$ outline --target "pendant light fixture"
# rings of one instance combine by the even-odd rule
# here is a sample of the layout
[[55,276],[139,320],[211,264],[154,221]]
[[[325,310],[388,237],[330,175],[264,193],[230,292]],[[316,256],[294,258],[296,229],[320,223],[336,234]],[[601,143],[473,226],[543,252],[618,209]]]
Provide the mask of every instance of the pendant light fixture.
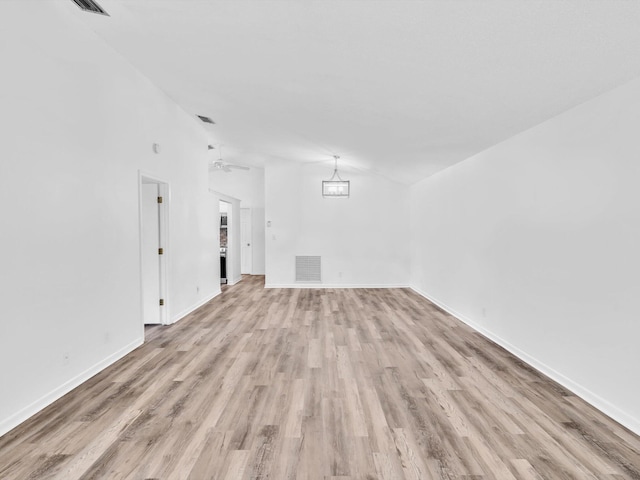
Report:
[[334,171],[332,177],[328,180],[322,181],[322,194],[324,198],[348,198],[350,194],[350,182],[342,180],[338,172],[338,167],[337,162],[340,157],[334,154]]

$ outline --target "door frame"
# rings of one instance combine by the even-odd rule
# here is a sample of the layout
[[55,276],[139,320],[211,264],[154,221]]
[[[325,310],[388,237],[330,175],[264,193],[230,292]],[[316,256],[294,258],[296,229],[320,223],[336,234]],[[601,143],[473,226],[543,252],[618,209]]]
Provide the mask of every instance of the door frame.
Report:
[[[220,247],[222,246],[221,237],[222,227],[221,223],[222,213],[222,205],[223,203],[227,204],[226,210],[227,226],[226,231],[227,243],[225,255],[225,284],[230,284],[230,273],[232,265],[231,259],[233,258],[233,249],[231,244],[233,239],[232,230],[234,220],[233,217],[233,204],[225,199],[218,199],[218,209],[219,213],[218,218],[218,226],[220,234],[218,237]],[[220,282],[222,282],[222,270],[220,267]]]
[[164,305],[160,310],[160,318],[162,326],[170,324],[170,312],[171,304],[169,296],[169,279],[168,270],[170,252],[169,219],[170,191],[170,186],[169,182],[150,173],[138,170],[138,204],[139,252],[140,322],[144,337],[144,312],[143,289],[143,276],[142,251],[143,247],[142,230],[142,184],[157,184],[159,195],[164,199],[158,210],[159,244],[163,249],[163,254],[159,256],[159,278],[160,276],[159,288],[160,298],[164,299]]
[[[231,222],[228,226],[228,245],[231,244],[231,248],[227,249],[227,285],[233,285],[241,281],[242,277],[240,273],[240,237],[238,233],[241,200],[219,192],[210,188],[209,192],[214,195],[217,201],[223,201],[231,204],[231,209],[229,213],[229,222]],[[215,222],[219,230],[219,220],[220,216],[218,210],[218,220]],[[218,247],[220,246],[218,233]]]

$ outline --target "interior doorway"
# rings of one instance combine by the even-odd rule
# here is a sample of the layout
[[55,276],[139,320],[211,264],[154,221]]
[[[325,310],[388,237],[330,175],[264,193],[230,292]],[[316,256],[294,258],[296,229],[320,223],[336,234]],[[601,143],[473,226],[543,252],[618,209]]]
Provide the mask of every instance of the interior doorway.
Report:
[[231,262],[229,260],[232,253],[230,249],[231,244],[230,239],[231,232],[232,212],[231,204],[221,200],[219,203],[220,219],[219,223],[220,233],[220,284],[227,284],[230,277]]
[[167,282],[166,267],[167,243],[167,221],[168,183],[146,175],[140,174],[139,179],[139,215],[140,251],[141,307],[142,325],[155,325],[168,323],[166,286]]
[[[220,249],[221,261],[224,253],[225,275],[220,275],[223,284],[226,280],[227,285],[232,285],[242,280],[241,269],[241,263],[240,204],[240,200],[218,192],[209,190],[215,195],[219,210],[218,218],[214,220],[219,229],[219,233],[217,245]],[[218,268],[217,274],[221,273]],[[224,221],[227,225],[222,225]]]

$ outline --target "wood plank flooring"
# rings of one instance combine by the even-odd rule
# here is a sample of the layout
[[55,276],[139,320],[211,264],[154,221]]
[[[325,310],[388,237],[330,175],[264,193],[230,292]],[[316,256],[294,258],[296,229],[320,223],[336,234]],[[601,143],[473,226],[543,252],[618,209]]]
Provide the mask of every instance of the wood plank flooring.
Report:
[[603,480],[640,479],[640,438],[627,430],[408,289],[301,290],[263,289],[264,277],[246,277],[239,284],[226,288],[223,294],[173,326],[147,328],[147,343],[0,439],[0,479],[10,479],[309,479],[468,479],[592,479]]

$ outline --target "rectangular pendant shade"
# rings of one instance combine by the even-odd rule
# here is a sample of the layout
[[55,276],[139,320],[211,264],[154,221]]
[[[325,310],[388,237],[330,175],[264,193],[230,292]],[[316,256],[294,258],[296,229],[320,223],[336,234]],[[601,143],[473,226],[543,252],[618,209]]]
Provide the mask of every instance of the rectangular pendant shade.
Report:
[[327,181],[322,181],[322,191],[323,197],[328,198],[348,198],[350,193],[350,181],[337,181],[329,180]]

